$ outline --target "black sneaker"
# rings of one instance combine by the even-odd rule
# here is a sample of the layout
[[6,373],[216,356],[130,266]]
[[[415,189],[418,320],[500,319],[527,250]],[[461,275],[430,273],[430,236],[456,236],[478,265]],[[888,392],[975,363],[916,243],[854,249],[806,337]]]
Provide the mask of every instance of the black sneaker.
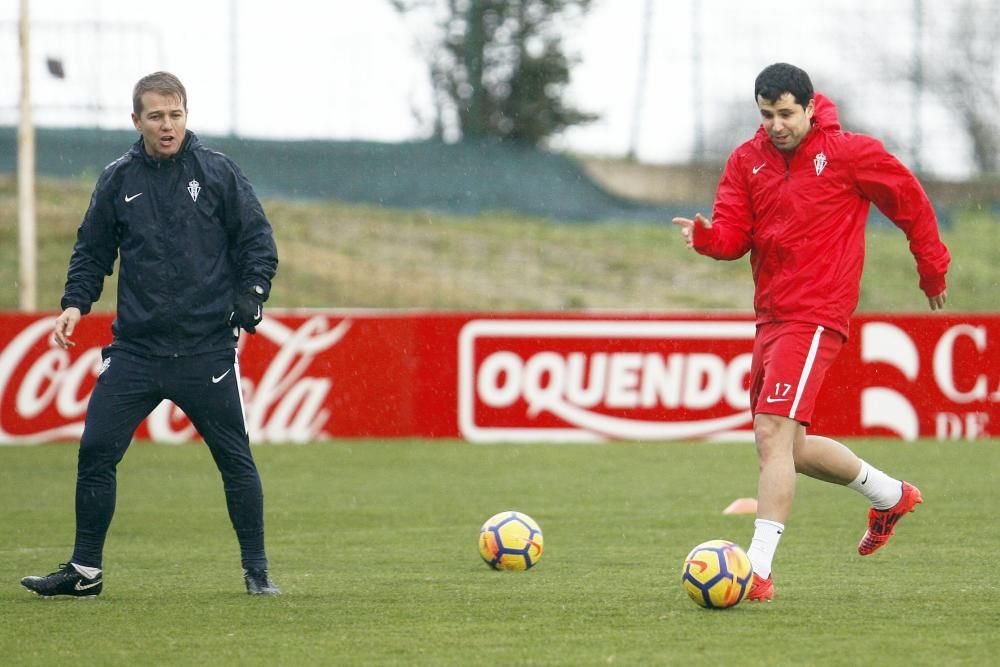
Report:
[[96,576],[91,578],[82,573],[73,563],[60,564],[60,569],[45,576],[29,576],[22,579],[21,584],[29,590],[43,597],[49,597],[61,595],[79,597],[95,597],[101,593],[103,585],[102,573],[99,569]]
[[248,595],[269,595],[273,596],[280,595],[281,591],[271,578],[267,570],[263,569],[250,568],[244,570],[244,577]]

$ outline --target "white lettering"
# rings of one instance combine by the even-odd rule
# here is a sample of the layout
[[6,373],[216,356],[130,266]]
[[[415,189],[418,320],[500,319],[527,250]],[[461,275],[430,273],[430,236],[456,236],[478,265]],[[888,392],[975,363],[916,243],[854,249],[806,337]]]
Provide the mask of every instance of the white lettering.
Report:
[[147,425],[151,439],[160,443],[177,444],[191,441],[195,439],[197,432],[193,425],[188,420],[182,410],[171,401],[162,401],[147,418]]
[[990,414],[983,412],[971,412],[966,414],[965,424],[966,432],[966,436],[968,440],[975,440],[980,438],[989,436],[987,429],[989,422]]
[[245,402],[247,413],[248,431],[252,440],[263,438],[272,442],[307,442],[320,436],[329,414],[322,409],[333,383],[327,378],[304,378],[305,374],[317,355],[338,343],[351,327],[351,320],[344,320],[331,329],[327,317],[315,316],[293,331],[276,319],[265,320],[258,328],[258,332],[279,346],[278,352],[272,359],[256,387],[244,381]]
[[330,415],[329,411],[321,409],[333,384],[331,380],[324,378],[303,378],[292,386],[277,405],[267,423],[265,439],[271,442],[305,442],[319,436]]
[[646,362],[644,368],[644,379],[641,392],[641,405],[645,408],[650,408],[656,406],[658,402],[665,407],[673,409],[680,405],[683,376],[684,355],[675,353],[669,355],[665,364],[662,355],[656,354],[646,355]]
[[89,398],[89,394],[80,395],[82,386],[87,377],[96,377],[101,357],[100,348],[95,348],[85,351],[72,364],[68,353],[58,348],[54,348],[42,353],[28,370],[17,391],[15,404],[18,414],[25,419],[31,419],[38,416],[54,403],[58,413],[62,418],[75,419],[84,415]]
[[509,408],[522,398],[528,405],[531,417],[567,402],[578,408],[591,408],[601,405],[609,409],[664,408],[706,409],[723,403],[741,410],[749,407],[749,397],[746,386],[751,360],[749,353],[739,355],[728,363],[717,355],[702,353],[664,355],[656,353],[569,353],[565,356],[551,351],[538,352],[525,360],[511,351],[499,351],[489,355],[479,365],[475,378],[476,395],[483,404],[492,408]]
[[621,353],[612,356],[609,372],[606,403],[609,408],[636,408],[639,403],[639,393],[640,373],[643,363],[642,355],[635,353]]
[[[101,358],[100,347],[83,350],[74,361],[68,352],[55,348],[47,349],[33,358],[33,350],[44,341],[54,326],[55,317],[46,317],[31,323],[18,333],[0,352],[0,405],[12,402],[21,433],[11,433],[6,424],[0,423],[0,443],[41,441],[79,437],[83,429],[83,418],[90,395],[82,389],[88,379],[97,375]],[[294,330],[275,319],[265,320],[258,328],[258,334],[278,345],[278,353],[272,358],[255,390],[250,381],[244,382],[248,428],[251,438],[287,442],[303,442],[319,437],[330,415],[324,407],[333,384],[330,378],[306,376],[311,364],[317,355],[335,345],[350,328],[350,320],[344,320],[332,328],[326,316],[315,316]],[[165,401],[152,412],[147,421],[150,437],[160,442],[181,442],[193,439],[197,432],[174,403]],[[34,419],[50,418],[45,414],[51,407],[61,420],[71,420],[49,429],[23,429],[24,423]],[[12,382],[14,377],[24,377],[17,383]]]
[[747,378],[750,372],[752,360],[752,353],[745,353],[734,358],[728,365],[726,373],[725,394],[725,400],[733,408],[750,409],[750,398],[747,386]]
[[722,397],[725,384],[725,366],[722,360],[716,355],[700,353],[696,353],[689,356],[685,371],[683,404],[692,408],[708,408],[718,403]]
[[954,350],[956,342],[960,337],[967,337],[974,343],[977,351],[981,352],[985,350],[987,342],[985,327],[961,324],[948,329],[940,338],[934,352],[933,363],[934,377],[940,389],[945,396],[955,403],[970,403],[976,401],[982,401],[987,399],[987,379],[985,375],[978,375],[970,391],[962,391],[957,388],[954,373]]
[[[67,353],[48,350],[40,355],[37,360],[24,371],[24,378],[29,379],[27,383],[12,386],[12,379],[29,358],[33,348],[44,342],[54,327],[55,317],[45,317],[33,322],[20,331],[0,353],[0,405],[7,404],[9,392],[14,392],[13,400],[17,419],[23,423],[46,412],[55,397],[57,411],[64,407],[60,398],[67,395],[78,396],[81,383],[88,369],[89,359],[81,359],[70,366]],[[62,424],[51,429],[17,434],[9,432],[7,425],[0,422],[0,443],[54,440],[78,437],[83,429],[83,419]],[[68,411],[59,415],[64,419],[76,419],[83,414],[79,411]],[[41,364],[37,369],[34,364]]]
[[565,365],[561,356],[554,352],[541,352],[531,357],[526,364],[523,375],[523,393],[529,405],[529,415],[533,417],[545,409],[549,409],[561,403],[566,380]]
[[962,422],[958,415],[948,412],[939,412],[936,416],[935,422],[936,430],[936,438],[939,440],[957,440],[961,437],[962,431]]
[[59,387],[59,378],[64,370],[69,364],[69,354],[60,349],[50,349],[41,355],[35,363],[28,370],[18,390],[15,403],[18,413],[25,418],[30,419],[38,416],[53,400]]
[[521,376],[522,366],[520,357],[512,352],[498,352],[485,359],[480,367],[477,377],[477,392],[483,402],[490,407],[503,408],[512,405],[517,399],[521,392]]
[[85,415],[91,393],[82,393],[82,388],[87,378],[98,376],[102,361],[102,356],[100,347],[96,347],[84,351],[63,375],[56,398],[56,407],[59,414],[64,417],[74,419]]
[[604,379],[607,373],[608,359],[607,353],[596,353],[589,358],[589,373],[588,380],[584,381],[584,371],[588,361],[588,356],[583,353],[575,352],[569,354],[567,365],[567,380],[566,395],[568,400],[574,404],[583,407],[593,407],[601,403],[605,390]]
[[949,412],[941,412],[936,415],[936,436],[938,440],[958,440],[964,437],[967,441],[974,441],[984,437],[989,437],[988,428],[990,414],[983,412],[970,412],[963,415]]

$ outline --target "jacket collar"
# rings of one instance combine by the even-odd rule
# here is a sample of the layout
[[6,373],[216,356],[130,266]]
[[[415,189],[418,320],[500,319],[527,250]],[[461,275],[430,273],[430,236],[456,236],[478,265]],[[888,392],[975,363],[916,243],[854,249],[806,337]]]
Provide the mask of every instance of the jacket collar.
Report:
[[173,156],[168,158],[155,158],[149,155],[145,150],[142,136],[140,136],[132,146],[130,152],[142,161],[148,166],[156,168],[162,168],[171,166],[176,163],[179,163],[185,154],[200,146],[200,141],[196,135],[190,131],[186,131],[185,138],[180,150]]

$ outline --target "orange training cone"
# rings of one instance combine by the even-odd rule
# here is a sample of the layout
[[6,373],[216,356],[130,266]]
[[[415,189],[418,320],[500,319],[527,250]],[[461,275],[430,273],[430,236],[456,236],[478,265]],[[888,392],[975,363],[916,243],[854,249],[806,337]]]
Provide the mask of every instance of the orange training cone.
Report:
[[723,510],[723,514],[756,514],[758,505],[756,498],[738,498]]

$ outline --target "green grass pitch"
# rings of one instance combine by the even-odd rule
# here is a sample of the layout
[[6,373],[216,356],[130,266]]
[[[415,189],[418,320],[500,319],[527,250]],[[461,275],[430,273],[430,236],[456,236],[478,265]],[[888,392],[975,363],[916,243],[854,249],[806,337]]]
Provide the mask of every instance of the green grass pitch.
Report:
[[[19,586],[20,576],[47,573],[69,557],[72,547],[75,444],[0,448],[0,662],[6,665],[385,665],[605,665],[971,665],[992,663],[999,648],[1000,539],[996,521],[998,441],[944,443],[867,440],[851,442],[861,457],[920,486],[926,502],[901,522],[887,548],[862,559],[855,550],[866,521],[867,502],[849,490],[800,478],[796,503],[775,562],[776,598],[772,604],[745,603],[726,611],[702,610],[686,597],[679,582],[682,559],[693,545],[721,537],[748,546],[753,517],[721,514],[734,498],[756,495],[756,464],[752,444],[673,443],[554,446],[476,446],[458,442],[348,441],[254,448],[265,486],[268,549],[273,574],[286,593],[278,598],[251,598],[244,593],[235,538],[226,516],[221,481],[204,446],[134,444],[120,467],[118,507],[105,550],[105,592],[94,600],[39,599]],[[525,572],[494,572],[481,561],[477,551],[478,528],[487,517],[509,508],[534,516],[544,531],[545,551],[537,567]]]

